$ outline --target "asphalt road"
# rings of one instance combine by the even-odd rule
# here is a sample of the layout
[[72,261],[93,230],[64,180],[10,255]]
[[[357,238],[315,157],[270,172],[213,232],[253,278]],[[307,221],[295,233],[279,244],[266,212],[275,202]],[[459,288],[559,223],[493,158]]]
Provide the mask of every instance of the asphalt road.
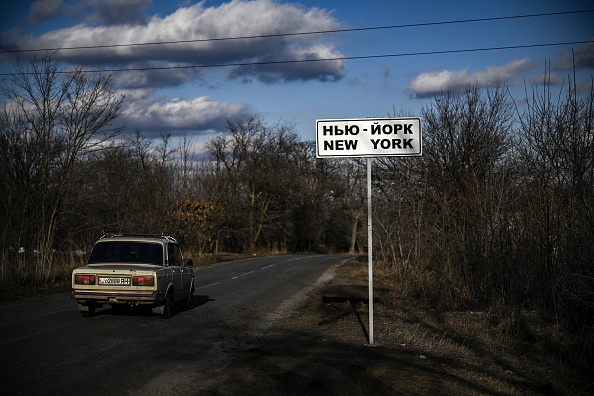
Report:
[[320,280],[329,268],[345,260],[348,256],[278,256],[239,260],[196,271],[194,307],[186,311],[177,309],[171,318],[162,320],[143,310],[114,310],[110,306],[97,311],[97,315],[89,319],[82,318],[68,293],[55,294],[32,302],[15,302],[0,306],[0,394],[51,395],[181,394],[194,393],[201,383],[207,383],[224,372],[226,364],[250,337],[264,335],[264,330],[280,315],[290,310],[298,300]]

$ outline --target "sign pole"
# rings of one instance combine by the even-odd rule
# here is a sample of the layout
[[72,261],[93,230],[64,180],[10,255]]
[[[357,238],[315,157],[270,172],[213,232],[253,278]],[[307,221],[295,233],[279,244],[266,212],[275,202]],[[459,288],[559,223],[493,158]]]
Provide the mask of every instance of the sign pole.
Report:
[[368,212],[368,263],[369,293],[368,297],[369,303],[368,302],[369,310],[369,344],[373,346],[373,286],[372,245],[372,192],[371,169],[371,157],[367,157],[367,190]]
[[339,158],[354,157],[367,159],[367,175],[368,225],[368,239],[369,313],[369,323],[368,340],[370,345],[374,344],[373,313],[373,279],[372,206],[372,191],[371,168],[373,157],[396,156],[410,157],[422,156],[422,136],[421,117],[400,117],[398,118],[371,118],[349,119],[326,119],[316,120],[316,158]]

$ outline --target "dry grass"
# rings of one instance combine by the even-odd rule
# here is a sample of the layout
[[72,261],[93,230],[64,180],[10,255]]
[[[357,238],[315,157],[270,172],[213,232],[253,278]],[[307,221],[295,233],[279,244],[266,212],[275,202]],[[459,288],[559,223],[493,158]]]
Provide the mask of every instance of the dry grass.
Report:
[[[551,320],[534,311],[522,310],[509,314],[500,309],[491,309],[483,311],[450,311],[428,305],[421,299],[403,298],[396,285],[374,281],[374,348],[365,356],[352,356],[359,366],[369,367],[368,372],[383,389],[391,389],[394,394],[486,394],[531,395],[551,394],[568,395],[590,394],[594,389],[588,362],[576,360],[572,363],[565,360],[560,352],[568,339]],[[283,325],[286,329],[295,329],[337,345],[357,347],[367,342],[368,320],[368,293],[366,263],[352,261],[340,268],[335,279],[305,305],[297,316],[287,319]]]

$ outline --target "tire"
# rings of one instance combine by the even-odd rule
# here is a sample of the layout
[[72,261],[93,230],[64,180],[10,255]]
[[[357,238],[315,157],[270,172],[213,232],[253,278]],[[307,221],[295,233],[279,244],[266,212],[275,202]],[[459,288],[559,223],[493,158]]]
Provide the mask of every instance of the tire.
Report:
[[172,292],[170,289],[166,295],[163,304],[152,311],[157,313],[161,319],[166,319],[170,317],[171,317],[172,308],[173,302]]
[[193,306],[194,284],[193,286],[193,283],[188,296],[188,297],[184,305],[184,308],[187,310],[192,308]]

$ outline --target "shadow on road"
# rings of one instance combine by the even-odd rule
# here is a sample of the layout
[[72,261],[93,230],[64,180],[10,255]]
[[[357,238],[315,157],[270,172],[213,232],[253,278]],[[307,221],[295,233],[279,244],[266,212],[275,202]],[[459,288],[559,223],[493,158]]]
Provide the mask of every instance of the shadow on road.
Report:
[[[118,316],[157,316],[152,313],[150,306],[142,306],[134,307],[123,304],[114,304],[97,310],[94,316],[101,316],[105,315]],[[175,316],[185,311],[192,310],[208,303],[208,302],[215,301],[206,295],[194,295],[193,298],[192,305],[189,309],[185,309],[177,305],[174,305],[172,310],[171,317]]]
[[193,299],[192,309],[196,308],[209,302],[216,301],[213,299],[209,298],[209,296],[205,295],[195,295],[194,294]]

